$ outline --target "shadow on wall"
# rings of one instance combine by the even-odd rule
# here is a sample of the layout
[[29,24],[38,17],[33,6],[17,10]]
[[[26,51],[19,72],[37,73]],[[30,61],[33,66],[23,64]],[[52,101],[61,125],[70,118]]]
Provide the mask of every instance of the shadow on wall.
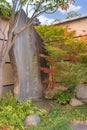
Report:
[[14,85],[13,84],[11,85],[4,85],[3,88],[3,97],[7,92],[11,92],[13,94]]

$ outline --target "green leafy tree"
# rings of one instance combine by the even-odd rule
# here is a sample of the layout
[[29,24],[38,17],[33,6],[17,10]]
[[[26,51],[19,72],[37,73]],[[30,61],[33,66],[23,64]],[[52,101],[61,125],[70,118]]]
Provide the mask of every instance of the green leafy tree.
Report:
[[[0,6],[1,14],[6,15],[10,16],[9,17],[9,24],[8,39],[5,45],[7,45],[5,51],[1,50],[0,55],[0,98],[2,94],[2,67],[4,63],[9,51],[13,45],[17,37],[26,29],[33,23],[34,19],[43,13],[51,13],[55,12],[60,6],[63,9],[67,9],[69,4],[68,3],[74,0],[12,0],[11,3],[11,12],[9,11],[10,7],[10,5],[5,1],[7,0],[0,0]],[[26,10],[26,14],[28,15],[31,10],[33,10],[33,13],[31,17],[26,19],[26,23],[14,34],[14,31],[18,23],[19,18],[22,10],[25,6]],[[4,38],[4,32],[1,30],[3,36]],[[5,42],[5,40],[2,41]]]
[[4,15],[5,16],[9,16],[11,13],[11,6],[8,2],[4,0],[0,0],[0,14]]
[[87,76],[86,73],[87,73],[85,65],[87,62],[86,63],[87,51],[87,40],[86,36],[84,40],[84,38],[78,39],[75,38],[75,31],[70,31],[66,28],[51,26],[41,26],[36,28],[38,29],[37,30],[40,35],[41,36],[43,40],[44,47],[45,51],[46,49],[47,55],[41,54],[41,57],[45,58],[47,62],[48,66],[48,68],[47,68],[43,66],[42,65],[41,70],[49,75],[49,78],[48,87],[52,88],[57,84],[52,84],[55,83],[61,83],[66,86],[71,84],[73,83],[77,83],[82,81],[83,79],[83,77]]

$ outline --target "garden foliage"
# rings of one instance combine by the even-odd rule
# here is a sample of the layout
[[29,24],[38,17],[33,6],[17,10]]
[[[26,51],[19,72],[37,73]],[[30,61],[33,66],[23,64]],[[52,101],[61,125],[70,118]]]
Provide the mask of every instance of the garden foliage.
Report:
[[4,16],[9,16],[11,13],[11,5],[5,0],[0,0],[0,14]]
[[82,121],[80,122],[85,122],[87,119],[87,106],[74,107],[70,107],[66,106],[68,107],[60,107],[55,109],[50,112],[48,116],[43,119],[43,120],[39,125],[35,127],[32,127],[28,130],[72,130],[71,125],[73,123],[78,122]]
[[47,113],[46,112],[46,111],[42,109],[40,109],[34,105],[32,104],[31,100],[28,100],[24,102],[19,101],[15,98],[13,97],[11,93],[7,93],[5,97],[3,97],[0,101],[0,130],[25,130],[24,121],[26,118],[26,116],[33,114],[37,114],[41,116],[42,116]]
[[71,31],[67,28],[60,27],[54,26],[40,26],[35,28],[37,29],[37,30],[43,40],[43,46],[45,50],[46,53],[41,54],[41,57],[45,59],[47,61],[47,65],[45,66],[41,66],[40,68],[43,72],[48,74],[49,77],[48,80],[47,80],[43,82],[48,84],[48,88],[52,89],[53,88],[57,86],[57,84],[60,84],[67,87],[73,84],[77,84],[86,81],[87,75],[87,71],[86,67],[87,61],[87,37],[76,38],[76,33],[75,31]]

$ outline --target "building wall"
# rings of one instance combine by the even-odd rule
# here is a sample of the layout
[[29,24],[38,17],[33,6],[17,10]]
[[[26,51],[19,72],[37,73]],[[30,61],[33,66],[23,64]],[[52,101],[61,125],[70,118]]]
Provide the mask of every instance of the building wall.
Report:
[[0,17],[0,40],[2,38],[3,39],[4,38],[1,32],[1,29],[3,33],[4,31],[5,40],[6,40],[8,36],[7,35],[9,25],[8,22],[9,19],[5,17],[1,16]]
[[76,32],[76,36],[86,35],[87,33],[87,18],[83,18],[75,20],[64,22],[62,22],[58,24],[55,24],[55,26],[60,26],[67,27],[71,30],[75,30]]
[[[9,57],[8,55],[4,65],[3,66],[3,85],[9,85],[14,83],[13,76],[12,68]],[[8,18],[7,18],[0,16],[0,52],[2,47],[3,41],[3,39],[7,40],[8,36],[7,38],[8,26],[9,28],[8,23]],[[6,43],[6,42],[5,41],[5,43]]]

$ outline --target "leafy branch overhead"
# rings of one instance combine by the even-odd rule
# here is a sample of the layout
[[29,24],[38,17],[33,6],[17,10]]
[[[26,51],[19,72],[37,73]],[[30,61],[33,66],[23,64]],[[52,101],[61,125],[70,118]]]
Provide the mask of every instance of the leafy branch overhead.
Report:
[[[3,55],[5,56],[1,57],[1,63],[2,65],[5,61],[6,56],[7,58],[7,54],[14,43],[16,39],[24,30],[30,26],[31,26],[31,25],[36,18],[43,13],[49,13],[51,10],[51,13],[57,10],[58,8],[67,9],[70,3],[72,4],[75,2],[72,0],[13,0],[11,1],[11,5],[5,0],[0,0],[0,12],[2,15],[9,16],[9,23],[8,38],[9,38],[7,42],[8,45],[6,50]],[[14,34],[14,31],[18,23],[22,9],[23,9],[25,8],[26,15],[27,15],[26,19],[26,23]],[[32,12],[32,16],[31,17],[29,15],[30,12]],[[30,17],[31,18],[29,19],[28,17]]]
[[10,16],[11,12],[11,6],[8,2],[4,0],[0,0],[0,14],[6,16]]
[[[12,10],[14,9],[15,12],[18,12],[21,8],[22,10],[25,5],[27,7],[25,7],[27,12],[31,10],[31,6],[34,11],[32,12],[34,12],[32,16],[37,16],[44,12],[47,13],[52,13],[57,10],[57,9],[61,7],[63,10],[67,10],[69,6],[69,3],[74,4],[74,0],[12,0],[11,3],[12,3],[11,5],[5,0],[0,0],[0,13],[3,15],[9,16],[10,15]],[[30,7],[30,10],[29,9]]]

